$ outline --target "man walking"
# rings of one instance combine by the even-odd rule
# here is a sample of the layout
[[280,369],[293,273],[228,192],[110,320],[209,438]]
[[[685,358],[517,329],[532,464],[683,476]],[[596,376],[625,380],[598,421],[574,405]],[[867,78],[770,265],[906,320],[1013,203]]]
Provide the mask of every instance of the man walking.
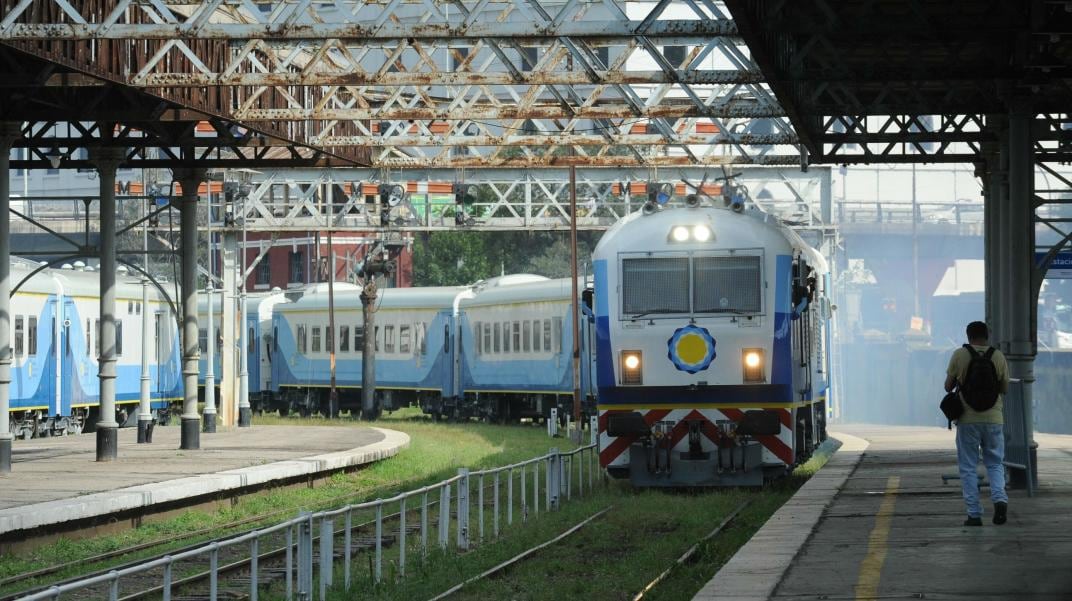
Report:
[[987,325],[979,320],[968,324],[966,331],[968,343],[954,352],[949,362],[945,384],[946,393],[958,388],[964,412],[957,421],[956,441],[960,476],[968,516],[964,526],[981,526],[982,509],[979,501],[977,467],[981,451],[990,482],[991,499],[994,504],[993,524],[1006,523],[1008,498],[1005,489],[1003,415],[1003,395],[1008,389],[1008,367],[1004,355],[988,343],[989,333]]

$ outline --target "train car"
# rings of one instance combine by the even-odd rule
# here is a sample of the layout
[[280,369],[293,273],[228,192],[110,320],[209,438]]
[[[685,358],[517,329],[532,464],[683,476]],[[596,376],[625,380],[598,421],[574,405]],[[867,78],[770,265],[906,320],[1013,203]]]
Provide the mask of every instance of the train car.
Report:
[[[339,335],[332,336],[328,324],[328,284],[317,284],[304,289],[299,299],[274,305],[271,334],[275,351],[271,363],[271,386],[275,394],[274,402],[283,414],[294,411],[306,416],[317,411],[327,415],[329,406],[330,350],[336,338],[339,342],[336,354],[336,384],[341,410],[360,411],[361,405],[362,352],[365,334],[359,287],[345,283],[335,285],[335,325]],[[469,291],[464,287],[430,287],[403,289],[390,288],[380,290],[375,310],[376,378],[377,410],[391,410],[412,404],[428,407],[441,406],[440,398],[454,396],[452,375],[456,348],[452,342],[458,296]]]
[[715,486],[760,485],[807,459],[825,435],[825,402],[827,393],[829,304],[824,294],[826,266],[821,256],[770,216],[753,209],[698,207],[642,211],[629,215],[606,232],[594,251],[594,315],[596,330],[600,462],[612,477],[629,478],[635,486]]
[[[60,269],[45,269],[26,281],[11,298],[12,354],[10,397],[10,421],[12,433],[21,438],[75,434],[92,427],[99,417],[98,358],[100,351],[99,275],[78,262]],[[121,266],[117,274],[116,313],[116,420],[122,425],[136,425],[141,380],[141,340],[150,333],[142,332],[142,311],[152,311],[154,327],[150,363],[151,408],[165,420],[171,402],[182,398],[179,345],[174,316],[166,300],[150,286],[148,306],[142,306],[142,280],[126,275],[126,268]],[[22,282],[38,265],[30,261],[12,259],[12,283]]]
[[[474,286],[474,292],[462,298],[459,317],[460,340],[458,385],[462,393],[452,410],[458,415],[482,417],[491,421],[515,421],[522,418],[548,418],[555,407],[562,420],[573,411],[573,327],[570,308],[571,286],[569,279],[551,279],[530,275],[511,275],[492,279]],[[595,409],[586,378],[582,378],[582,412],[585,417]],[[581,341],[589,340],[589,321],[581,319]],[[590,345],[581,344],[582,366],[588,363]]]
[[[272,408],[271,365],[272,338],[270,334],[273,308],[278,304],[285,301],[284,294],[278,288],[270,292],[260,292],[248,294],[245,301],[245,336],[244,341],[247,346],[247,371],[248,391],[251,408],[256,412]],[[208,294],[202,290],[198,296],[199,345],[200,349],[198,383],[200,397],[203,401],[208,358],[208,345],[210,340],[215,341],[213,369],[217,391],[216,398],[218,403],[220,397],[218,391],[222,375],[223,340],[222,335],[223,317],[220,291],[216,290],[212,296],[213,318],[212,333],[208,327]],[[234,368],[236,374],[240,373],[238,348],[234,348]]]

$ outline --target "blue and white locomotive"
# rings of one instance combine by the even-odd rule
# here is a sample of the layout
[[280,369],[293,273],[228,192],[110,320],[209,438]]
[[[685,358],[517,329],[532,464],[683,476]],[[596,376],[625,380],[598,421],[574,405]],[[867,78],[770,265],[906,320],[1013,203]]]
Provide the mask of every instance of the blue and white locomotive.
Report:
[[[99,275],[78,262],[60,269],[44,269],[27,280],[11,298],[12,357],[9,414],[11,433],[20,438],[80,433],[98,419],[99,399],[98,358],[100,350]],[[136,423],[141,381],[141,340],[147,335],[151,336],[150,367],[150,389],[152,410],[166,413],[169,403],[182,397],[179,345],[174,315],[166,301],[155,289],[149,288],[149,306],[142,305],[142,285],[139,278],[129,277],[121,266],[117,278],[116,289],[117,365],[116,394],[117,422],[128,425]],[[11,274],[13,282],[20,283],[40,266],[30,261],[13,258]],[[152,311],[153,333],[142,332],[142,311]]]
[[628,478],[637,486],[712,486],[759,485],[805,460],[825,437],[825,405],[828,388],[828,322],[830,307],[825,295],[826,266],[822,256],[770,216],[756,210],[698,207],[639,212],[628,216],[606,232],[593,255],[600,462],[613,477]]

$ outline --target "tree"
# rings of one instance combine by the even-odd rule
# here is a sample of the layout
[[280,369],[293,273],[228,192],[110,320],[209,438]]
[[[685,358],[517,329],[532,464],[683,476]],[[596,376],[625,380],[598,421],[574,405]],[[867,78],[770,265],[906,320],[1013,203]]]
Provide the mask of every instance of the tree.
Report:
[[486,279],[496,273],[489,258],[486,235],[476,232],[435,232],[417,237],[413,250],[413,286],[449,286],[470,284],[481,279]]

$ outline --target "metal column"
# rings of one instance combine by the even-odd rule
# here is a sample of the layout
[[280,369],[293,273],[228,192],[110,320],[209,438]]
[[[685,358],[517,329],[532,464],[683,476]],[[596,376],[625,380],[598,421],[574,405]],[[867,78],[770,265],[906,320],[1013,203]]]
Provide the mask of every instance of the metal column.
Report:
[[237,424],[238,402],[237,404],[236,333],[237,276],[236,272],[237,238],[233,230],[222,231],[220,248],[222,289],[221,300],[221,312],[222,316],[220,324],[222,339],[219,409],[219,420],[224,427],[231,427]]
[[1021,380],[1024,424],[1028,449],[1033,447],[1032,396],[1037,310],[1037,294],[1033,285],[1034,261],[1034,151],[1031,131],[1032,115],[1030,111],[1018,110],[1010,113],[1008,128],[1008,214],[1002,224],[1007,236],[1007,243],[1004,247],[1006,259],[1002,264],[1006,274],[1003,280],[1005,306],[1004,321],[1007,327],[1005,339],[1010,378]]
[[[203,413],[202,431],[206,433],[215,433],[217,424],[215,361],[217,330],[215,322],[215,310],[214,303],[216,296],[216,291],[210,276],[206,288],[207,323],[206,346],[206,366],[204,390],[205,406]],[[209,251],[208,255],[209,273],[211,275],[213,271],[212,235],[210,227],[207,232],[209,240]],[[211,215],[211,203],[208,210]]]
[[13,439],[9,425],[11,367],[10,291],[11,293],[10,267],[10,151],[14,140],[21,137],[21,123],[13,122],[2,122],[0,126],[0,473],[11,472],[12,445]]
[[183,324],[183,362],[184,398],[181,419],[182,426],[180,448],[186,450],[199,450],[200,418],[198,411],[198,384],[199,334],[197,310],[197,252],[198,248],[197,207],[199,186],[205,179],[204,170],[176,169],[173,177],[180,182],[182,189],[180,208],[182,267],[181,271]]
[[99,371],[100,393],[99,415],[96,424],[96,461],[103,462],[115,460],[117,456],[119,425],[116,421],[116,364],[117,360],[116,295],[116,273],[117,267],[116,244],[116,222],[117,216],[115,183],[116,171],[126,152],[120,148],[91,149],[91,160],[97,167],[100,184],[100,262],[99,267],[101,324],[99,333],[100,343]]
[[138,443],[150,443],[153,421],[150,401],[151,389],[150,360],[150,341],[155,339],[150,333],[152,325],[150,317],[149,290],[150,283],[148,279],[143,278],[142,282],[141,339],[141,363],[140,396],[138,415],[138,432],[137,439]]

